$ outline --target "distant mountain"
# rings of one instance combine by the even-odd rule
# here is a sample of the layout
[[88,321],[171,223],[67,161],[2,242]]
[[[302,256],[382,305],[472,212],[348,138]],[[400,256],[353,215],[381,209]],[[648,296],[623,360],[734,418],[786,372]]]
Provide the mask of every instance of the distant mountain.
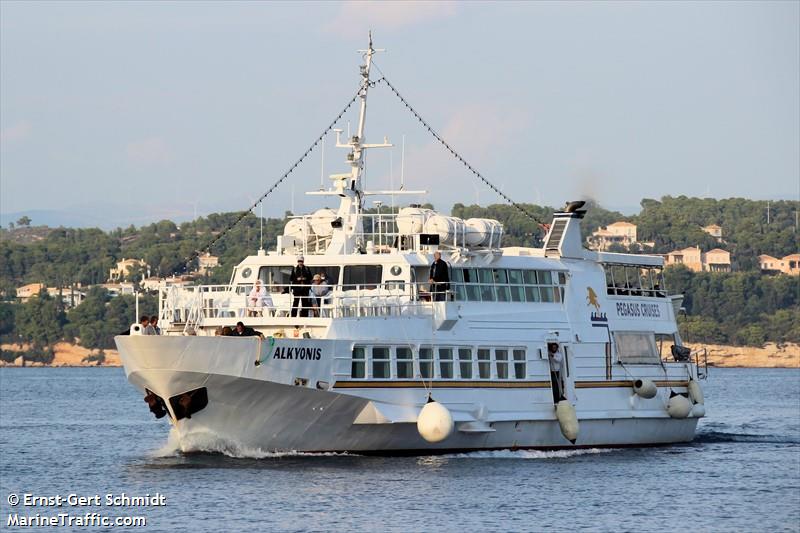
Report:
[[193,213],[158,206],[150,208],[146,211],[136,210],[120,205],[105,205],[101,206],[90,206],[60,210],[37,209],[6,213],[0,213],[0,225],[7,229],[10,223],[15,223],[23,216],[30,217],[32,225],[55,227],[86,228],[96,227],[107,231],[132,225],[139,227],[164,219],[168,219],[178,223],[193,219]]
[[0,225],[5,228],[8,228],[9,223],[16,223],[23,216],[29,217],[34,225],[38,226],[61,227],[74,227],[78,228],[95,227],[100,227],[103,229],[112,229],[112,227],[106,227],[105,221],[101,218],[87,214],[82,214],[71,212],[55,210],[30,210],[11,213],[0,213]]

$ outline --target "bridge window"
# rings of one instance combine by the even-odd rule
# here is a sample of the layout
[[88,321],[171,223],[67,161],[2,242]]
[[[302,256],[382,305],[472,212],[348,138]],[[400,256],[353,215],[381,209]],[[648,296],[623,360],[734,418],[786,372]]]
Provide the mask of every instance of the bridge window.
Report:
[[411,348],[403,346],[405,347],[397,347],[396,352],[396,360],[397,377],[400,379],[411,379],[414,377],[413,368],[413,352]]
[[567,279],[567,274],[563,272],[509,269],[460,269],[454,268],[451,272],[451,284],[456,300],[463,301],[506,302],[552,302],[559,303],[563,301],[564,289]]
[[419,350],[419,359],[420,377],[424,379],[433,379],[433,351],[431,347],[421,347]]
[[390,378],[390,364],[389,347],[372,347],[372,378],[385,379]]
[[480,284],[481,301],[488,302],[496,301],[495,295],[493,269],[478,269],[478,277]]
[[508,270],[509,289],[510,291],[511,301],[517,302],[521,302],[525,301],[525,293],[523,285],[524,284],[523,275],[521,270]]
[[346,265],[344,268],[344,275],[343,284],[352,288],[359,286],[363,288],[378,287],[382,281],[382,271],[383,265]]
[[466,289],[467,301],[481,301],[481,298],[479,286],[477,285],[478,281],[477,273],[476,269],[463,269],[463,276]]
[[[265,266],[260,268],[258,277],[265,286],[269,288],[271,292],[281,293],[290,283],[290,278],[293,266]],[[325,274],[328,284],[333,286],[339,283],[340,266],[313,266],[309,265],[312,274]],[[248,291],[253,287],[250,284]]]
[[352,354],[351,377],[357,379],[361,379],[365,378],[365,348],[362,346],[355,346],[353,349]]
[[508,286],[508,275],[506,269],[493,269],[494,281],[496,285],[496,289],[497,301],[506,302],[511,300],[510,289]]
[[451,268],[450,271],[451,285],[451,289],[453,290],[455,299],[459,301],[466,301],[466,295],[465,288],[463,283],[464,279],[463,273],[463,269]]
[[472,348],[462,348],[464,347],[458,349],[459,364],[460,370],[460,377],[463,379],[472,379]]
[[440,377],[443,379],[453,379],[453,352],[452,348],[439,348],[438,352],[439,356],[440,372]]

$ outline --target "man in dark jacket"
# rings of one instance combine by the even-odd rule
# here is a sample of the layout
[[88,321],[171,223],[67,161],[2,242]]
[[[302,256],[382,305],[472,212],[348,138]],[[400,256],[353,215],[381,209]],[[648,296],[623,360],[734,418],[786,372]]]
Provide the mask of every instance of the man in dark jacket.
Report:
[[434,301],[446,301],[446,294],[449,289],[449,268],[446,262],[442,260],[440,252],[436,251],[434,254],[434,260],[430,268],[430,277],[429,275],[430,288]]
[[263,338],[264,335],[250,327],[243,324],[243,322],[239,321],[231,332],[229,336],[240,337],[257,336]]
[[310,307],[310,290],[312,274],[309,268],[304,265],[304,257],[301,255],[297,257],[297,264],[293,269],[290,277],[291,289],[293,296],[293,303],[291,313],[292,318],[298,316],[298,310],[301,317],[307,317]]

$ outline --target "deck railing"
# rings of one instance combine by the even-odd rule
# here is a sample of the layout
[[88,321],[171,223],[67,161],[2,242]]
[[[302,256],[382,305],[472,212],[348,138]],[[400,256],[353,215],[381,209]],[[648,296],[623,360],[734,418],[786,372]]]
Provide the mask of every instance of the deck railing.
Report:
[[707,348],[704,347],[699,349],[692,352],[696,369],[696,372],[698,379],[708,379],[708,355]]
[[[387,212],[374,214],[360,214],[364,231],[360,235],[364,243],[366,253],[389,253],[395,250],[418,251],[424,251],[426,247],[422,243],[421,234],[404,234],[400,232],[397,223],[398,213]],[[313,222],[317,221],[313,215],[301,215],[288,218],[302,220],[300,240],[296,246],[297,251],[307,255],[313,253],[323,253],[330,241],[330,235],[317,235],[311,229]],[[464,224],[454,227],[450,240],[438,244],[442,248],[467,248],[467,235],[472,230]],[[496,249],[500,247],[503,231],[501,226],[493,226],[488,237],[488,246],[474,246],[470,248],[485,249]]]
[[[199,326],[211,319],[268,318],[290,317],[295,300],[290,285],[269,285],[266,297],[255,301],[250,296],[251,286],[203,285],[184,287],[172,287],[162,290],[159,297],[160,320],[164,323],[183,326],[185,331]],[[431,316],[433,312],[431,303],[438,295],[431,293],[427,284],[395,282],[390,284],[368,285],[341,285],[330,287],[329,293],[319,297],[308,295],[303,303],[310,317],[335,318],[383,316]],[[452,299],[450,292],[445,292],[443,298]]]

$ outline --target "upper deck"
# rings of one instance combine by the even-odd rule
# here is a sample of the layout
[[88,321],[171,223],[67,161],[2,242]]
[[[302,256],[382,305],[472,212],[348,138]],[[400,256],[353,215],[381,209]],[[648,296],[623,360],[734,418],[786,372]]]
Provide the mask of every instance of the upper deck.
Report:
[[[660,258],[627,254],[599,254],[581,249],[579,258],[562,255],[562,245],[548,252],[545,248],[501,248],[419,244],[427,239],[423,234],[381,233],[376,235],[377,241],[390,243],[362,253],[339,254],[315,253],[304,256],[305,264],[313,274],[325,274],[329,290],[324,297],[306,303],[315,307],[308,317],[292,317],[291,312],[294,299],[290,275],[298,257],[285,248],[248,256],[235,269],[228,285],[175,288],[162,291],[160,300],[161,318],[166,330],[172,333],[212,334],[219,328],[240,321],[269,335],[288,336],[305,334],[317,338],[325,337],[332,323],[340,320],[378,318],[424,318],[433,321],[437,329],[449,326],[460,317],[504,315],[556,317],[565,322],[589,322],[582,312],[586,305],[584,292],[590,287],[601,299],[642,300],[665,304],[657,316],[667,322],[666,329],[674,328],[674,318],[661,277]],[[434,251],[439,251],[449,266],[450,282],[444,303],[434,301],[428,279]],[[270,294],[264,303],[254,306],[248,296],[258,280]],[[403,250],[402,242],[418,243]],[[575,234],[568,226],[565,237]]]

